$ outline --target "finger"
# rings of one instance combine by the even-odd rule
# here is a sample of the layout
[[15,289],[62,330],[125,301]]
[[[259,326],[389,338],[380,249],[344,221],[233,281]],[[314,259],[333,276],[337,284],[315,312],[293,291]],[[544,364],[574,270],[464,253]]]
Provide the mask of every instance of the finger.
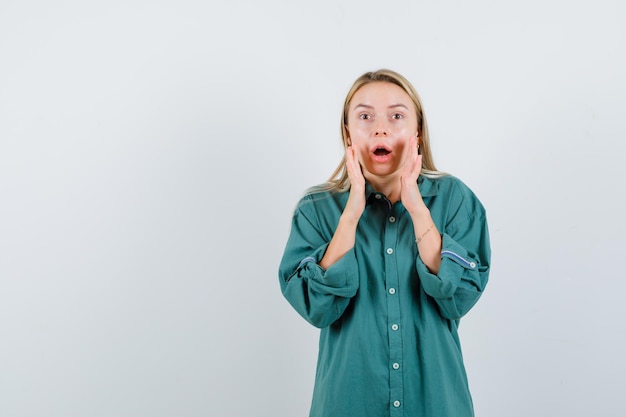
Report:
[[412,176],[410,175],[414,173],[416,167],[417,155],[416,145],[416,141],[414,137],[410,137],[408,146],[409,146],[408,154],[406,160],[404,169],[404,173],[406,177]]
[[417,161],[418,153],[418,147],[417,140],[415,137],[411,137],[411,147],[412,151],[411,151],[413,158],[411,158],[415,161]]
[[346,149],[346,164],[349,171],[351,171],[353,169],[354,163],[354,155],[353,150],[351,146],[348,146]]
[[411,173],[415,176],[419,175],[422,167],[422,157],[417,150],[417,140],[415,137],[411,137]]
[[357,164],[354,147],[350,146],[346,149],[346,165],[348,172],[349,177],[354,180],[354,179],[358,178],[357,173]]

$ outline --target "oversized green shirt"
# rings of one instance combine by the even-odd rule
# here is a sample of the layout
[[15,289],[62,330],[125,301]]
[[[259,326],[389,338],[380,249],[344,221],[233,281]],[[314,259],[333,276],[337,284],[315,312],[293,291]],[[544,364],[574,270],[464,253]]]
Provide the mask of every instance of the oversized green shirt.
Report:
[[290,234],[279,269],[279,278],[283,294],[300,315],[313,325],[321,329],[315,385],[310,413],[310,417],[473,417],[473,409],[457,331],[460,318],[467,313],[480,297],[488,280],[490,256],[490,245],[484,208],[472,191],[457,178],[446,175],[438,178],[418,177],[418,184],[421,194],[442,237],[442,261],[438,275],[431,274],[420,258],[411,218],[400,201],[392,205],[383,194],[377,192],[368,184],[366,188],[367,204],[358,224],[354,248],[326,270],[318,265],[334,233],[348,198],[348,192],[310,192],[302,198],[294,212]]

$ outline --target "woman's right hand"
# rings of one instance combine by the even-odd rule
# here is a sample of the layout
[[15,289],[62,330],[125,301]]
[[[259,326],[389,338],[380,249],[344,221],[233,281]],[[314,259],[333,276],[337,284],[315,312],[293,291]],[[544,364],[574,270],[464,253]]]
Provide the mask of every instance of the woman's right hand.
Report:
[[319,263],[322,268],[327,269],[354,247],[358,222],[365,208],[365,181],[358,158],[358,151],[353,145],[346,148],[346,167],[351,186],[348,199],[334,234],[323,257]]
[[347,172],[350,182],[350,191],[348,200],[343,212],[343,215],[348,217],[352,221],[358,222],[365,208],[365,179],[362,172],[360,163],[358,159],[358,150],[353,143],[352,145],[347,147],[345,155]]

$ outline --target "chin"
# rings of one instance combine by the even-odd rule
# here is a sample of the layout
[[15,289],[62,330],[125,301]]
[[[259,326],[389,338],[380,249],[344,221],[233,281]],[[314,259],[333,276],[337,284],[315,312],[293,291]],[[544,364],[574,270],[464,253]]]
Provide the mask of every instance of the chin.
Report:
[[382,167],[378,167],[378,169],[374,169],[368,170],[368,174],[373,177],[378,178],[387,178],[391,177],[395,175],[400,175],[400,171],[396,169],[397,170]]

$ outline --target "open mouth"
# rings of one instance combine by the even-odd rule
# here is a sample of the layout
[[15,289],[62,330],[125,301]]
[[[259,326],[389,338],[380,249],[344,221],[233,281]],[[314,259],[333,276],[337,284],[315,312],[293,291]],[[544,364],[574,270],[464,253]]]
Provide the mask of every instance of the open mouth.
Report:
[[384,148],[379,148],[381,147],[374,149],[374,154],[378,156],[384,156],[389,154],[390,152],[390,151]]
[[377,156],[386,156],[390,154],[391,152],[391,150],[384,146],[380,145],[377,145],[373,150],[373,154]]

